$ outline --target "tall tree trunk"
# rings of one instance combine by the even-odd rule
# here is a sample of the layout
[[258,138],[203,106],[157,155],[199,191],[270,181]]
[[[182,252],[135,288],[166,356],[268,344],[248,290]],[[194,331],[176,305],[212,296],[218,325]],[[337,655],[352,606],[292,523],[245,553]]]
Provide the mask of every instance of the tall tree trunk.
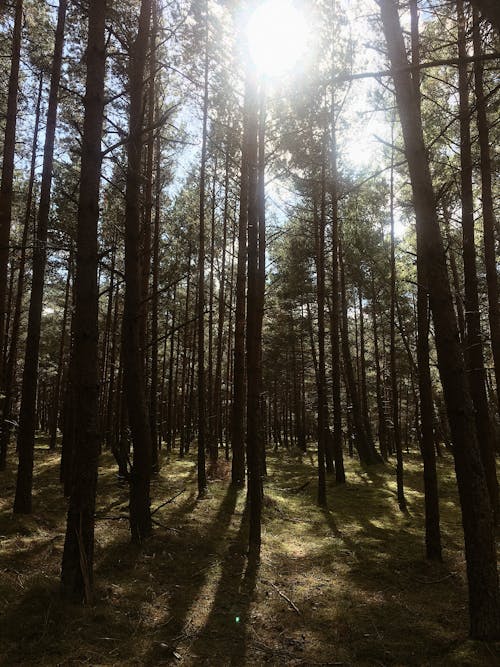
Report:
[[[461,191],[464,269],[466,325],[466,351],[465,358],[472,399],[475,410],[477,435],[493,511],[495,519],[498,511],[498,487],[496,473],[495,451],[485,381],[486,377],[483,354],[480,309],[479,303],[474,221],[474,206],[472,177],[473,167],[471,145],[470,118],[467,65],[462,61],[459,65],[459,99],[460,121]],[[463,59],[467,56],[466,23],[462,0],[457,0],[459,57]]]
[[378,336],[377,307],[377,296],[375,288],[374,274],[372,269],[371,276],[371,293],[372,301],[371,308],[375,366],[376,378],[377,411],[378,419],[378,436],[380,453],[384,461],[387,461],[388,456],[387,439],[387,433],[386,418],[384,404],[384,390],[380,360],[380,353]]
[[326,478],[325,457],[328,425],[327,420],[327,408],[325,360],[325,270],[324,257],[325,235],[325,196],[324,183],[325,169],[323,164],[322,175],[321,212],[318,216],[318,208],[315,200],[314,205],[314,229],[315,233],[316,257],[318,325],[318,371],[316,375],[317,389],[318,433],[317,461],[318,469],[318,484],[317,503],[322,507],[326,507],[327,503],[326,488]]
[[6,317],[10,232],[11,228],[15,150],[17,115],[20,59],[23,16],[23,0],[16,0],[15,7],[15,15],[10,62],[11,66],[9,79],[7,109],[3,150],[2,174],[0,184],[0,391],[4,385],[4,376],[3,359],[4,341],[7,336],[6,327]]
[[19,337],[26,268],[26,252],[33,207],[33,197],[40,117],[43,82],[43,76],[41,73],[39,84],[34,126],[30,172],[21,244],[20,258],[18,271],[16,295],[9,350],[5,371],[4,393],[2,417],[0,424],[0,470],[4,470],[6,466],[7,451],[10,441],[12,416],[11,415],[15,381],[15,371],[17,362]]
[[444,248],[437,216],[435,198],[424,139],[420,109],[409,72],[405,46],[396,2],[392,0],[379,0],[383,27],[387,43],[390,62],[394,72],[393,77],[411,179],[417,226],[417,235],[420,239],[421,256],[429,287],[430,302],[433,315],[438,362],[454,444],[453,448],[464,530],[469,596],[470,635],[477,639],[498,639],[500,632],[500,618],[497,569],[492,512],[485,475],[479,450],[472,402],[469,391],[445,260]]
[[225,295],[226,297],[226,255],[227,233],[229,214],[229,193],[230,159],[232,151],[231,136],[231,127],[228,131],[226,145],[224,191],[223,231],[222,248],[221,267],[219,280],[217,333],[216,354],[215,374],[214,383],[214,397],[213,401],[215,414],[214,435],[217,447],[222,446],[222,369],[224,349]]
[[[429,312],[428,289],[422,258],[421,237],[417,238],[417,347],[418,379],[420,403],[420,422],[421,436],[420,441],[424,470],[425,516],[425,533],[426,555],[428,559],[442,560],[440,524],[439,496],[436,463],[436,455],[433,425],[433,409],[432,386],[430,370],[429,339]],[[410,1],[411,20],[412,50],[412,65],[420,65],[420,45],[418,21],[418,9],[417,0]],[[413,83],[418,106],[420,104],[420,75],[417,69],[413,74]]]
[[231,420],[232,459],[232,484],[237,487],[245,486],[245,452],[244,448],[245,396],[245,304],[246,278],[247,238],[247,230],[249,199],[249,154],[251,150],[250,119],[252,101],[251,96],[256,94],[251,85],[248,73],[245,88],[244,117],[244,128],[241,161],[240,188],[239,203],[240,201],[238,236],[238,255],[236,281],[235,327],[234,342],[233,385],[233,400]]
[[[153,471],[158,471],[160,467],[159,451],[158,404],[158,347],[159,343],[158,339],[159,331],[158,323],[159,317],[159,255],[160,233],[161,193],[161,141],[159,133],[156,143],[156,161],[157,159],[155,182],[155,205],[153,236],[152,275],[151,332],[152,349],[151,354],[150,408],[150,426],[151,430]],[[155,4],[154,10],[155,22],[157,9]]]
[[57,370],[56,372],[52,418],[49,447],[52,450],[56,449],[58,424],[59,420],[61,397],[61,384],[63,375],[65,351],[67,335],[67,328],[71,290],[71,282],[73,270],[73,248],[71,247],[69,252],[63,313],[59,346]]
[[341,335],[345,374],[347,383],[348,392],[352,409],[352,416],[355,432],[355,439],[354,443],[359,456],[360,460],[363,465],[370,465],[382,462],[381,458],[370,443],[366,434],[358,390],[356,384],[349,342],[348,322],[347,311],[347,300],[345,280],[345,271],[342,250],[342,246],[339,240],[339,255],[340,277],[342,322]]
[[36,404],[38,366],[47,248],[47,242],[53,167],[53,159],[58,106],[58,96],[61,73],[67,0],[60,0],[55,38],[47,117],[39,210],[33,254],[33,268],[23,374],[18,439],[19,464],[14,505],[14,513],[30,513],[32,502],[32,485]]
[[205,3],[205,46],[203,116],[201,162],[199,196],[199,237],[198,260],[198,288],[197,319],[198,341],[197,357],[198,365],[197,385],[198,397],[198,436],[197,459],[198,485],[198,496],[202,497],[206,494],[207,486],[205,455],[206,439],[206,393],[205,370],[205,239],[205,212],[207,145],[208,113],[209,97],[209,55],[208,51],[209,33],[208,0]]
[[123,348],[124,384],[127,400],[128,416],[133,446],[133,461],[130,473],[130,525],[132,541],[139,544],[150,536],[152,527],[150,508],[150,481],[152,469],[152,454],[151,435],[146,396],[144,357],[140,338],[141,326],[141,250],[140,237],[141,221],[139,201],[140,195],[144,89],[144,79],[146,58],[149,42],[149,31],[151,12],[151,0],[141,0],[137,37],[131,47],[129,64],[130,102],[129,118],[130,128],[127,150],[127,164],[125,204],[125,292],[123,322]]
[[[490,152],[490,138],[484,84],[484,65],[479,59],[474,66],[477,125],[479,137],[480,153],[481,185],[484,241],[484,252],[489,311],[488,309],[491,340],[491,346],[494,364],[498,410],[500,415],[500,292],[498,282],[495,247],[495,217],[492,190],[492,174]],[[482,51],[480,29],[477,13],[475,13],[473,30],[474,56],[482,56]]]
[[[393,435],[397,461],[396,475],[397,481],[397,495],[399,508],[403,512],[407,512],[407,507],[404,492],[402,446],[401,439],[400,418],[398,402],[398,396],[395,331],[396,327],[396,271],[395,250],[394,187],[394,149],[391,154],[390,189],[390,236],[391,240],[390,251],[391,279],[390,283],[391,287],[390,292],[391,296],[390,301],[390,357],[391,379],[392,407]],[[394,126],[392,130],[393,139],[392,144],[394,144]]]
[[93,581],[94,521],[99,441],[98,434],[98,312],[97,255],[101,156],[101,142],[104,106],[105,52],[105,25],[106,3],[101,0],[89,0],[88,16],[87,74],[78,214],[75,289],[75,309],[73,330],[74,394],[78,409],[75,413],[75,444],[71,472],[71,493],[69,503],[61,576],[62,592],[65,597],[91,602]]
[[247,369],[247,453],[249,513],[249,551],[257,556],[260,552],[261,538],[261,518],[263,495],[261,471],[260,392],[261,326],[262,319],[259,271],[259,210],[257,194],[258,184],[258,95],[256,82],[247,70],[247,93],[249,97],[247,124],[248,195],[248,279],[247,302],[246,337]]

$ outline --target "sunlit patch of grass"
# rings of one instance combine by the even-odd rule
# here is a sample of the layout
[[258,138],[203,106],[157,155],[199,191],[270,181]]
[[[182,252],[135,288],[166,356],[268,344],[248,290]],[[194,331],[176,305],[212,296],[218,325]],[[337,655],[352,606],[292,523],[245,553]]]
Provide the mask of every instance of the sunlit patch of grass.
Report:
[[397,505],[394,464],[364,470],[355,460],[346,460],[348,483],[342,487],[328,479],[328,510],[318,508],[314,453],[301,457],[286,453],[269,454],[264,511],[262,558],[258,565],[247,558],[246,493],[229,489],[229,466],[223,459],[211,467],[208,498],[197,501],[195,458],[170,455],[152,484],[153,509],[180,492],[177,498],[154,513],[158,524],[152,538],[141,550],[130,544],[128,521],[128,485],[118,480],[112,457],[106,451],[102,457],[97,508],[95,566],[96,597],[91,608],[64,604],[57,591],[65,525],[65,503],[58,483],[58,454],[49,452],[41,441],[36,450],[34,513],[31,517],[11,516],[14,487],[13,461],[1,480],[5,493],[0,503],[0,615],[0,654],[5,665],[53,665],[57,664],[142,665],[172,664],[195,665],[323,664],[340,662],[351,665],[498,665],[498,646],[467,642],[466,593],[459,511],[452,464],[448,454],[439,463],[445,563],[430,563],[424,560],[422,473],[418,455],[405,456],[405,479],[409,513],[403,516]]

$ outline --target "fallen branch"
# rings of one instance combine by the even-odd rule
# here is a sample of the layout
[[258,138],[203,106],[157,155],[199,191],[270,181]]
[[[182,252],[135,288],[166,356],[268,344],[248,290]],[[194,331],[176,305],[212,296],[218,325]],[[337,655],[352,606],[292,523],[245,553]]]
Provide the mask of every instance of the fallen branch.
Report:
[[174,528],[169,527],[164,524],[163,524],[155,519],[151,519],[153,524],[157,525],[157,526],[162,528],[165,530],[170,531],[175,533],[179,533],[180,531]]
[[151,516],[152,516],[162,508],[168,504],[172,503],[176,498],[186,491],[186,487],[180,491],[174,496],[161,504],[157,507],[151,512]]
[[281,597],[286,600],[293,609],[300,615],[301,615],[301,613],[299,609],[294,602],[277,587],[274,583],[270,582],[272,587],[276,590]]
[[95,516],[95,521],[103,521],[105,520],[114,521],[129,520],[129,516],[124,515],[120,515],[118,516]]
[[416,579],[417,583],[422,584],[435,584],[443,582],[447,580],[456,576],[456,572],[453,572],[441,578],[433,580],[422,580]]

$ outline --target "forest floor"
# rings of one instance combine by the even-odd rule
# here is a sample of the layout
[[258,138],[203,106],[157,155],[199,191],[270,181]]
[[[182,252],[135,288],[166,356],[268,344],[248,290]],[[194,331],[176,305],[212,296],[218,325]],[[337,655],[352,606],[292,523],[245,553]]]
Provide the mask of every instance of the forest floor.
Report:
[[127,520],[127,486],[118,481],[111,455],[102,456],[97,511],[95,569],[96,594],[93,606],[81,607],[62,602],[57,592],[65,525],[65,504],[58,482],[58,457],[40,443],[36,449],[33,516],[13,516],[14,460],[0,478],[3,498],[0,502],[0,665],[264,665],[461,665],[500,665],[500,645],[467,641],[466,591],[460,519],[451,457],[447,454],[439,463],[444,564],[425,562],[423,542],[423,502],[421,465],[418,455],[407,455],[405,477],[409,514],[403,516],[397,506],[394,468],[391,464],[364,469],[354,460],[346,460],[348,483],[340,488],[329,481],[328,511],[316,506],[316,474],[313,456],[286,452],[269,454],[261,563],[249,562],[246,553],[247,530],[244,493],[229,489],[229,466],[222,460],[212,472],[208,499],[196,500],[196,469],[194,460],[169,457],[152,486],[153,509],[182,491],[174,500],[155,512],[155,535],[142,550],[130,544]]

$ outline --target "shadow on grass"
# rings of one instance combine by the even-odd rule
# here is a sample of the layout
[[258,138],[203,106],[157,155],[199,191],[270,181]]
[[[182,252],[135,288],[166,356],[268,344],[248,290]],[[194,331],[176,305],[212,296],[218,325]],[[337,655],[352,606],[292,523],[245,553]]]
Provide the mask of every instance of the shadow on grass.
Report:
[[[248,502],[244,514],[238,533],[229,545],[223,557],[222,569],[208,618],[192,647],[192,658],[199,664],[213,664],[215,656],[219,665],[241,666],[246,664],[246,653],[251,625],[250,610],[255,590],[260,560],[251,552],[247,558],[248,542]],[[224,655],[220,648],[224,646]]]

